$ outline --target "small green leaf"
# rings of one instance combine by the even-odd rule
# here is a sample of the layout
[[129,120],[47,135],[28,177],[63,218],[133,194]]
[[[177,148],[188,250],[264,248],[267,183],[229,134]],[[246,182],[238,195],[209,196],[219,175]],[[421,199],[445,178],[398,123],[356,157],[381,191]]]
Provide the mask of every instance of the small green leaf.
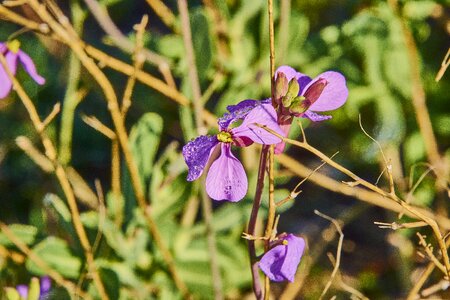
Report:
[[6,287],[5,290],[7,300],[20,300],[20,295],[16,289],[10,287]]
[[163,121],[162,117],[155,113],[146,113],[141,118],[136,125],[131,129],[130,140],[131,149],[136,161],[141,179],[145,182],[152,172],[153,164],[158,148],[163,127]]
[[[72,255],[66,241],[55,237],[48,237],[32,248],[34,253],[38,256],[52,268],[54,269],[62,275],[68,278],[74,279],[78,278],[81,266],[81,262],[79,258]],[[46,271],[35,264],[32,260],[28,258],[26,264],[27,269],[32,273],[38,275],[45,275]]]
[[40,292],[40,283],[38,278],[37,277],[33,277],[30,282],[27,300],[39,300]]
[[[33,226],[20,224],[12,224],[8,226],[10,227],[9,228],[18,239],[27,245],[32,245],[35,240],[36,236],[38,232],[37,228]],[[0,245],[3,245],[9,247],[14,245],[14,243],[9,240],[4,234],[5,233],[0,232]]]

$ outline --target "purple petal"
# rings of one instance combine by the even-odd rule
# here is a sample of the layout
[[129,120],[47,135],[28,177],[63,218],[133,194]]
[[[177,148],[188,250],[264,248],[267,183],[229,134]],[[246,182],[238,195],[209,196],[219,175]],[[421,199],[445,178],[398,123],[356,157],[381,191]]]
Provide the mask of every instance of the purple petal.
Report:
[[223,200],[234,202],[240,201],[244,197],[247,192],[248,186],[247,177],[244,168],[240,162],[231,152],[231,145],[229,144],[222,143],[221,148],[221,154],[217,160],[213,162],[208,172],[206,180],[206,191],[211,198],[218,201]]
[[281,272],[286,279],[292,282],[294,281],[295,274],[296,272],[305,248],[305,242],[303,238],[300,238],[292,234],[288,234],[286,238],[284,238],[288,243],[286,256],[282,265]]
[[0,53],[4,55],[6,51],[7,47],[5,43],[0,42]]
[[40,280],[40,295],[43,296],[44,296],[49,293],[49,292],[51,288],[51,278],[48,276],[42,276]]
[[330,119],[332,118],[332,116],[326,115],[320,115],[313,112],[309,110],[302,114],[302,117],[304,117],[309,119],[314,122],[318,122]]
[[278,245],[266,252],[260,261],[259,264],[260,269],[273,281],[277,281],[278,282],[288,280],[292,282],[294,279],[297,268],[303,254],[305,244],[304,240],[293,235],[289,234],[284,240],[288,241],[287,245],[284,244]]
[[275,78],[277,77],[277,73],[280,72],[284,73],[286,76],[288,81],[292,80],[294,77],[298,81],[300,88],[299,94],[301,94],[306,86],[310,83],[312,79],[308,76],[299,72],[296,71],[296,70],[289,66],[281,66],[276,70],[275,74]]
[[286,280],[281,271],[283,264],[284,258],[286,257],[287,249],[287,245],[278,245],[266,252],[258,264],[260,268],[265,274],[267,276],[273,281],[277,281],[277,282]]
[[284,137],[284,132],[279,126],[277,122],[277,115],[275,110],[271,104],[263,104],[257,106],[249,113],[240,126],[235,128],[231,130],[233,136],[240,137],[246,137],[250,139],[256,143],[263,144],[275,144],[281,142],[280,138],[265,130],[253,124],[256,123],[266,126]]
[[221,131],[227,129],[233,122],[244,119],[253,108],[262,103],[270,103],[271,99],[261,100],[263,101],[248,99],[242,101],[235,105],[226,106],[229,113],[225,113],[218,121],[219,128]]
[[200,177],[209,159],[211,153],[213,149],[219,142],[216,136],[199,136],[194,140],[189,142],[183,147],[182,152],[186,163],[188,167],[188,173],[187,180],[190,181],[196,180],[199,176]]
[[32,60],[26,53],[20,50],[19,50],[17,54],[23,66],[26,71],[34,80],[34,81],[40,85],[42,85],[45,83],[45,79],[37,73],[37,71],[33,61]]
[[19,285],[17,285],[16,288],[17,291],[22,298],[27,299],[28,295],[28,286],[23,284]]
[[319,75],[310,82],[306,88],[305,91],[315,82],[321,79],[325,79],[327,82],[327,84],[318,98],[309,108],[309,110],[320,112],[324,111],[328,111],[336,109],[343,105],[346,101],[348,96],[348,90],[346,86],[346,82],[345,77],[341,74],[337,72],[332,71],[328,71]]
[[[6,72],[6,71],[1,64],[0,67],[0,99],[4,98],[8,95],[11,90],[12,86],[12,82]],[[6,52],[5,58],[9,69],[14,75],[16,73],[17,59],[17,55],[11,52]]]

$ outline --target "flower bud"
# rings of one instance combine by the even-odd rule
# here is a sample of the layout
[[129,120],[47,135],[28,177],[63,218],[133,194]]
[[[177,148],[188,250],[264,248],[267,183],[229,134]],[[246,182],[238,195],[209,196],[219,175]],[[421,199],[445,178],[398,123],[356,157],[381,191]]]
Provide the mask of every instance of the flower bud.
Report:
[[328,83],[326,79],[320,78],[320,79],[316,81],[308,88],[304,94],[305,98],[309,100],[311,105],[319,98],[322,93],[323,89],[325,88]]
[[278,72],[275,84],[275,95],[274,95],[277,100],[286,95],[286,94],[288,90],[288,81],[284,73],[280,72]]

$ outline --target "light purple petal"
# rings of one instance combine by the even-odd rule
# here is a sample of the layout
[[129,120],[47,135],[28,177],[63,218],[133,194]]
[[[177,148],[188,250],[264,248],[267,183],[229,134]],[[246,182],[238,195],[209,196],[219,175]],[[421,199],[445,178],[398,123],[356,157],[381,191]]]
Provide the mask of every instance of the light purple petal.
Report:
[[40,85],[42,85],[45,83],[45,79],[37,73],[37,71],[33,61],[32,60],[26,53],[20,50],[19,50],[17,54],[24,68],[28,74],[32,77],[34,81]]
[[27,299],[28,295],[28,286],[23,284],[19,285],[17,285],[16,288],[17,291],[22,298]]
[[278,72],[282,72],[285,74],[288,81],[292,80],[294,77],[298,81],[300,88],[299,94],[301,94],[306,86],[310,83],[312,79],[308,76],[297,71],[291,67],[284,65],[286,66],[281,66],[276,70],[275,75],[275,80]]
[[208,172],[206,180],[206,191],[211,198],[218,201],[223,200],[234,202],[240,201],[244,197],[247,192],[248,186],[247,177],[244,168],[240,162],[231,152],[231,145],[229,144],[222,143],[221,148],[221,154],[217,160],[213,162]]
[[316,81],[320,79],[324,79],[328,82],[326,86],[319,97],[309,108],[309,110],[314,111],[320,112],[324,111],[328,111],[336,109],[343,105],[346,101],[348,96],[348,90],[346,86],[346,82],[345,77],[341,74],[337,72],[332,71],[328,71],[319,75],[310,82],[306,88],[305,91]]
[[[6,71],[1,64],[0,67],[0,99],[4,98],[8,95],[11,90],[12,86],[12,82],[6,72]],[[17,55],[11,52],[6,52],[5,58],[10,71],[14,74],[16,73],[17,59]]]
[[233,136],[240,137],[246,137],[252,139],[255,143],[264,144],[276,144],[282,141],[280,138],[265,130],[253,124],[257,123],[261,125],[264,125],[281,135],[284,136],[284,132],[279,126],[277,122],[277,115],[275,110],[271,104],[263,104],[257,106],[249,113],[240,126],[235,128],[231,130]]
[[199,136],[194,140],[189,142],[183,147],[182,152],[186,163],[188,167],[188,173],[187,180],[191,181],[195,180],[200,177],[209,159],[211,153],[213,149],[219,142],[216,136]]
[[271,99],[261,100],[263,101],[257,100],[248,99],[242,101],[235,105],[226,106],[229,113],[225,113],[222,117],[218,119],[218,123],[220,131],[228,129],[233,122],[244,119],[253,108],[262,103],[270,103]]
[[284,238],[288,243],[286,256],[282,265],[281,272],[286,279],[292,282],[294,281],[295,274],[296,272],[305,248],[305,242],[303,238],[300,238],[292,234],[288,234],[286,238]]
[[314,122],[318,122],[330,119],[332,118],[332,116],[326,115],[320,115],[313,112],[309,110],[305,112],[304,112],[302,116],[302,117],[307,118]]
[[6,51],[7,48],[5,43],[1,43],[0,41],[0,53],[2,53],[4,55]]

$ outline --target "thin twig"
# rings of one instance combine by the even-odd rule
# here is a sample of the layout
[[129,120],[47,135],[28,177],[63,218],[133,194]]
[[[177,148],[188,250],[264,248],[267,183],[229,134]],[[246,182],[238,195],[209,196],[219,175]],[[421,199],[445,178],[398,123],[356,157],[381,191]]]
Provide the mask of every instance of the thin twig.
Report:
[[440,80],[443,76],[447,69],[450,65],[450,46],[441,64],[441,67],[436,76],[435,79],[436,82],[440,81]]
[[176,34],[179,31],[178,26],[176,23],[176,18],[172,11],[160,0],[146,0],[148,4],[153,10],[160,18],[166,26],[173,30]]
[[334,219],[322,213],[317,210],[314,210],[314,213],[323,218],[328,220],[328,221],[332,222],[336,229],[339,234],[339,238],[338,245],[336,253],[336,258],[335,265],[329,280],[321,294],[320,299],[324,299],[323,298],[327,292],[333,281],[339,269],[341,256],[342,246],[344,235],[341,228],[340,224]]

